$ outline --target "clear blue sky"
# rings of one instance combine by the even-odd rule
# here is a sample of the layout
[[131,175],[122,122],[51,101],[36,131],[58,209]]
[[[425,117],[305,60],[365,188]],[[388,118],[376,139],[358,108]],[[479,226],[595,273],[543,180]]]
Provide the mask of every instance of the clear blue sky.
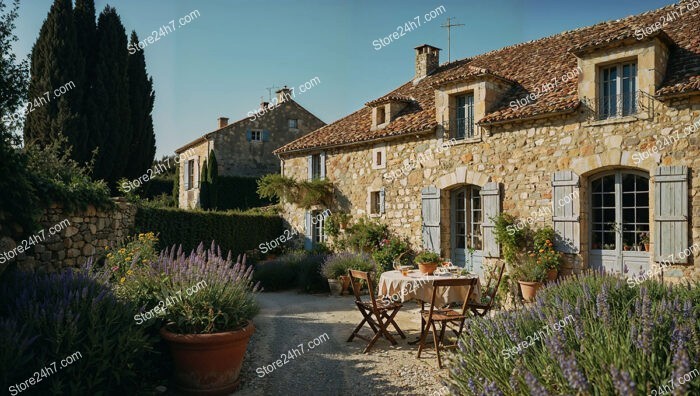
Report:
[[[267,87],[284,85],[297,86],[317,76],[322,83],[296,98],[299,103],[328,123],[358,109],[365,103],[408,81],[414,73],[414,47],[424,42],[442,48],[441,61],[447,60],[447,31],[439,27],[449,16],[466,25],[452,30],[452,59],[458,59],[603,21],[620,18],[671,4],[669,0],[588,0],[584,2],[496,0],[377,1],[283,0],[126,0],[112,1],[96,0],[98,14],[107,3],[117,8],[127,31],[136,30],[142,40],[154,30],[195,10],[201,15],[196,19],[145,48],[148,72],[155,80],[156,98],[154,116],[158,156],[165,154],[215,128],[217,117],[224,116],[236,121],[258,106],[261,96],[267,98]],[[20,40],[15,48],[21,58],[29,53],[52,2],[48,0],[22,0],[16,32]],[[447,10],[435,20],[427,22],[380,50],[375,50],[371,41],[389,35],[406,22],[442,6]]]

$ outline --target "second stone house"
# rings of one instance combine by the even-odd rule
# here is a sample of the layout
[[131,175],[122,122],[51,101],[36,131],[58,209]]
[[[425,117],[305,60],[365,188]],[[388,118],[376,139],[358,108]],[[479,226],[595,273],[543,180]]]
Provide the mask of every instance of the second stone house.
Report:
[[[697,146],[700,118],[700,8],[683,14],[679,19],[648,35],[637,35],[672,10],[671,6],[635,16],[594,25],[441,65],[438,48],[425,44],[415,48],[415,75],[410,81],[345,117],[275,150],[282,160],[282,174],[296,179],[325,178],[335,184],[334,211],[348,211],[354,218],[369,217],[387,224],[394,233],[407,238],[416,248],[436,251],[460,266],[473,259],[476,270],[482,273],[484,265],[502,256],[494,235],[493,217],[504,211],[531,222],[536,227],[551,225],[559,235],[555,247],[566,254],[565,272],[594,267],[631,275],[650,270],[653,263],[672,262],[663,272],[666,279],[699,275],[695,247],[700,246],[700,151]],[[325,242],[324,226],[308,222],[321,207],[306,210],[287,204],[283,215],[290,224],[305,231],[308,242]]]
[[258,177],[268,174],[280,172],[280,163],[277,157],[273,154],[274,150],[325,125],[324,122],[293,100],[293,91],[285,87],[276,92],[276,96],[271,103],[262,102],[258,110],[249,113],[247,117],[229,124],[228,118],[218,118],[218,128],[183,146],[175,151],[180,158],[179,164],[179,200],[178,204],[180,208],[192,208],[199,207],[200,170],[212,149],[217,157],[219,175],[224,176]]

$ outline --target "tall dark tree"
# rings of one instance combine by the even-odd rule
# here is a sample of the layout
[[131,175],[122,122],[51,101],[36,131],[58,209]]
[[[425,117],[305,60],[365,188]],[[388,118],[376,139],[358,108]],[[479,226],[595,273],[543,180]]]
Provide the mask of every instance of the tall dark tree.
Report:
[[91,154],[94,147],[90,147],[88,138],[94,129],[90,123],[89,115],[100,111],[95,108],[92,100],[93,94],[93,82],[95,78],[96,50],[97,29],[96,26],[96,14],[94,0],[76,0],[73,14],[74,18],[78,49],[85,65],[85,84],[81,92],[83,96],[81,107],[83,111],[82,116],[85,127],[85,132],[81,140],[74,143],[73,157],[81,163],[88,162],[91,158]]
[[200,207],[203,209],[211,209],[210,194],[210,189],[211,185],[208,179],[208,172],[207,161],[205,160],[202,167],[199,180],[200,186]]
[[[129,98],[131,117],[130,116],[132,137],[129,150],[130,155],[125,175],[130,178],[136,178],[143,174],[152,165],[156,149],[152,115],[155,97],[152,78],[147,75],[145,58],[142,50],[129,51],[128,64]],[[137,44],[139,40],[136,33],[132,31],[131,42],[133,48],[138,48]]]
[[98,147],[99,151],[95,164],[94,175],[98,178],[104,179],[113,187],[118,179],[123,177],[129,157],[128,151],[132,140],[127,72],[128,57],[126,32],[119,16],[114,8],[107,6],[99,16],[97,26],[97,55],[93,85],[92,99],[98,112],[91,114],[90,120],[91,130],[88,143],[90,147]]
[[207,180],[209,184],[209,203],[210,207],[216,209],[218,206],[219,189],[218,180],[218,163],[215,154],[214,150],[210,150],[208,161],[208,173]]
[[[55,0],[41,29],[31,54],[31,77],[28,94],[31,111],[27,115],[24,128],[25,144],[34,142],[45,146],[61,133],[68,138],[68,144],[76,146],[85,138],[85,121],[82,115],[83,91],[85,87],[84,64],[78,45],[71,0]],[[67,86],[67,92],[54,96],[54,90]]]

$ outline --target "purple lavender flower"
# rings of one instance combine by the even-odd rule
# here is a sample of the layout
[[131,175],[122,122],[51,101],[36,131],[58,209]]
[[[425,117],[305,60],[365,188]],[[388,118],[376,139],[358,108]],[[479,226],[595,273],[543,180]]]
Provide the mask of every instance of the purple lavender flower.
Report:
[[689,357],[687,352],[685,348],[678,348],[674,354],[672,363],[674,367],[672,378],[674,379],[674,382],[679,384],[674,390],[675,395],[685,395],[688,387],[690,383],[687,382],[683,384],[675,380],[676,379],[683,376],[691,371],[691,367]]
[[629,373],[623,370],[619,370],[611,364],[610,370],[614,385],[619,394],[624,395],[631,395],[636,393],[636,383],[632,379]]
[[569,384],[572,388],[587,394],[589,389],[589,384],[585,376],[578,366],[578,361],[573,353],[568,356],[568,359],[560,355],[558,358],[560,368],[561,368],[565,378],[568,380]]
[[602,318],[603,322],[606,326],[611,326],[611,314],[609,304],[608,302],[609,298],[609,291],[607,283],[603,283],[601,290],[596,297],[597,315]]
[[542,386],[535,376],[528,371],[526,371],[524,376],[526,384],[527,384],[530,395],[535,396],[550,396],[546,389]]
[[483,396],[503,396],[503,394],[501,391],[494,382],[490,381],[491,382],[488,381],[484,383],[484,391],[480,394]]

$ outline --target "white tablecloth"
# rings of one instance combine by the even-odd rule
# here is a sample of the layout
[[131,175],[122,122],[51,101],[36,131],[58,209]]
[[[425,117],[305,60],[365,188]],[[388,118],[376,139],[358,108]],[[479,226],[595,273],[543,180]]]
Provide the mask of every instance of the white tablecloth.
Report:
[[[378,296],[387,296],[395,301],[399,301],[403,302],[414,299],[430,303],[433,291],[432,281],[438,279],[448,279],[455,277],[452,275],[426,275],[417,270],[412,270],[407,276],[403,276],[400,271],[393,270],[382,273],[379,281]],[[446,287],[441,289],[441,293],[436,296],[436,305],[440,306],[453,302],[461,304],[464,300],[467,287]],[[480,283],[477,275],[468,275],[464,277],[472,277],[477,278],[477,282],[471,296],[470,300],[476,302],[480,300],[481,296]]]

